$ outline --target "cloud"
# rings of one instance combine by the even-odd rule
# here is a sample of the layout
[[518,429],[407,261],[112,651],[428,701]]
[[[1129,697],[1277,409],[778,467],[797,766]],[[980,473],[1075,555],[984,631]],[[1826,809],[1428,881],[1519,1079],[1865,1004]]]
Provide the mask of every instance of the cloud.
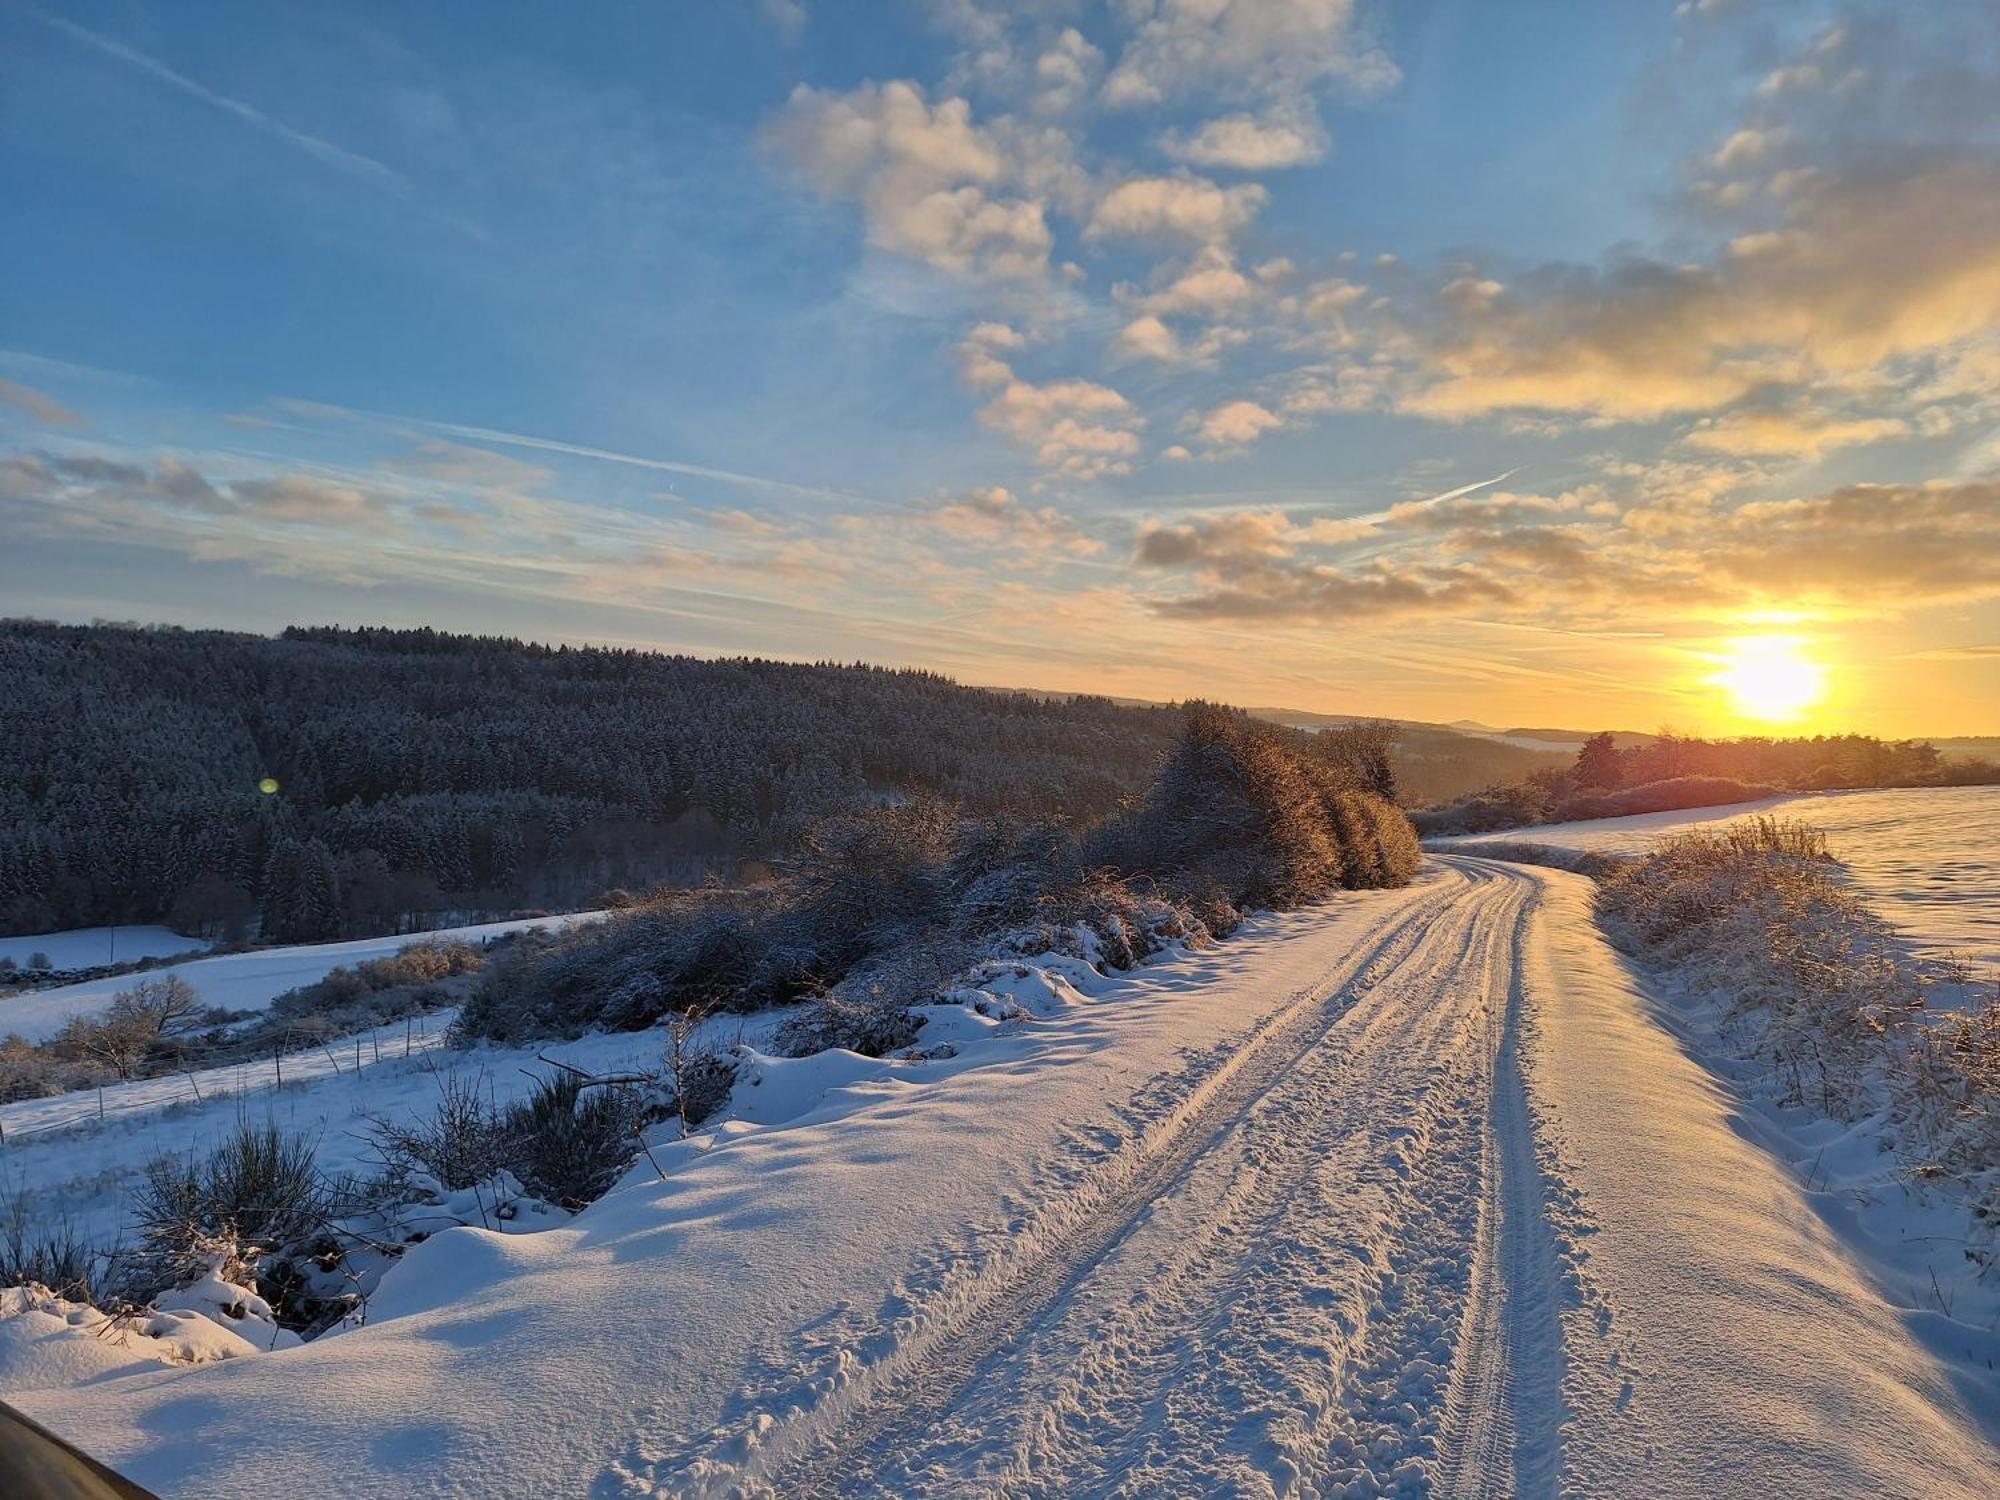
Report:
[[1218,245],[1204,247],[1189,264],[1171,273],[1165,284],[1147,293],[1125,292],[1126,299],[1145,312],[1157,316],[1190,315],[1219,316],[1259,302],[1267,294],[1264,286],[1241,273],[1229,252]]
[[1248,225],[1269,196],[1265,189],[1252,183],[1225,189],[1207,179],[1190,174],[1132,177],[1111,188],[1099,201],[1085,229],[1085,240],[1125,239],[1186,241],[1200,246],[1226,243]]
[[1160,138],[1160,148],[1170,157],[1194,166],[1251,172],[1277,170],[1312,164],[1325,157],[1327,140],[1316,119],[1278,113],[1262,117],[1240,112],[1208,121],[1191,134],[1169,131]]
[[1167,363],[1179,363],[1188,357],[1175,332],[1158,317],[1148,314],[1132,320],[1120,332],[1114,342],[1113,353],[1115,357],[1151,359]]
[[1133,560],[1151,568],[1184,568],[1197,566],[1228,575],[1268,565],[1286,557],[1299,540],[1299,533],[1282,511],[1245,512],[1175,524],[1150,524],[1141,531]]
[[553,470],[485,449],[441,440],[424,441],[406,455],[388,462],[390,467],[446,483],[485,489],[530,491],[544,487],[555,478]]
[[1001,137],[974,124],[969,102],[956,96],[932,103],[917,83],[899,80],[832,94],[800,84],[765,135],[776,150],[800,167],[824,195],[857,199],[862,206],[869,244],[955,275],[993,281],[1032,280],[1046,274],[1053,237],[1046,220],[1046,198],[1026,188],[1030,180],[1044,182],[1062,171],[1061,136],[1035,137],[1034,149],[1015,156]]
[[1253,400],[1236,399],[1218,405],[1200,416],[1194,423],[1194,429],[1205,442],[1215,447],[1240,448],[1255,442],[1265,433],[1283,426],[1283,419]]
[[1365,515],[1301,521],[1279,510],[1248,510],[1141,528],[1132,561],[1143,570],[1184,575],[1188,588],[1147,597],[1153,612],[1186,618],[1318,621],[1457,616],[1471,610],[1513,620],[1600,624],[1635,618],[1653,623],[1739,617],[1758,609],[1780,609],[1814,617],[1876,617],[2000,597],[2000,481],[1845,486],[1819,494],[1719,508],[1711,496],[1679,526],[1635,525],[1666,476],[1635,468],[1620,479],[1640,492],[1641,507],[1622,507],[1595,483],[1555,496],[1499,492],[1472,498],[1495,479]]
[[1048,115],[1068,114],[1087,100],[1103,70],[1104,54],[1074,27],[1066,27],[1037,58],[1034,65],[1034,91],[1030,106],[1038,113]]
[[11,406],[25,412],[36,421],[44,425],[60,427],[78,427],[84,425],[84,418],[78,413],[40,391],[24,384],[0,378],[0,405]]
[[1697,424],[1683,439],[1689,446],[1731,455],[1782,455],[1813,459],[1830,449],[1871,443],[1910,435],[1911,423],[1894,417],[1840,419],[1803,407],[1791,410],[1753,406],[1735,410]]
[[961,544],[992,546],[1032,553],[1062,551],[1085,556],[1103,551],[1103,544],[1080,529],[1068,516],[1053,506],[1029,507],[1004,486],[975,487],[933,506],[924,514],[925,523]]
[[1714,412],[1770,387],[1838,380],[1908,357],[1941,354],[2000,323],[2000,162],[1958,161],[1819,181],[1789,209],[1783,231],[1759,242],[1755,251],[1694,266],[1632,259],[1597,272],[1552,267],[1475,301],[1445,296],[1433,323],[1416,328],[1417,371],[1401,407],[1417,414],[1454,420],[1514,409],[1585,413],[1625,421]]
[[1510,605],[1518,598],[1509,587],[1473,569],[1446,567],[1401,568],[1381,561],[1349,571],[1327,566],[1272,566],[1230,584],[1153,602],[1152,609],[1166,617],[1207,621],[1234,620],[1336,621],[1345,622],[1445,617]]
[[1356,30],[1353,0],[1133,0],[1126,8],[1138,21],[1104,87],[1104,98],[1112,106],[1137,107],[1197,93],[1298,99],[1324,80],[1339,79],[1358,92],[1372,92],[1393,84],[1399,76],[1392,62]]
[[808,12],[801,0],[758,0],[757,6],[759,15],[766,25],[770,26],[786,47],[797,46],[803,37],[809,20]]
[[980,421],[1031,451],[1042,466],[1083,480],[1130,473],[1140,446],[1136,431],[1144,426],[1144,418],[1121,393],[1107,386],[1079,378],[1061,379],[1038,384],[1020,377],[994,350],[1019,347],[1018,337],[1008,325],[984,324],[975,327],[958,346],[961,375],[973,389],[992,393],[979,411]]

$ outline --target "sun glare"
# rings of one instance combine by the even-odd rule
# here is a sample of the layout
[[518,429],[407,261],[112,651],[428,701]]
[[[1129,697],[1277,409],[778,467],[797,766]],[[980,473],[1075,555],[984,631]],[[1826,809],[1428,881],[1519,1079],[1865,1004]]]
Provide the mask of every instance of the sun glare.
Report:
[[1767,722],[1782,722],[1796,720],[1826,696],[1827,668],[1804,653],[1805,643],[1798,637],[1763,635],[1740,638],[1730,643],[1711,682],[1728,694],[1735,712],[1743,718]]

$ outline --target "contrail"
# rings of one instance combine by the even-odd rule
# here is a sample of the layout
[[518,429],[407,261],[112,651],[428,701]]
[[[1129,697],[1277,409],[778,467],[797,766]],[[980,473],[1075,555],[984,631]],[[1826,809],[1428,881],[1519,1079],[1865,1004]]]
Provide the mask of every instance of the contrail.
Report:
[[77,42],[142,71],[203,102],[238,118],[255,130],[295,148],[328,167],[374,186],[401,200],[417,204],[432,217],[482,241],[488,237],[479,226],[429,206],[415,182],[381,162],[285,124],[242,101],[209,88],[152,57],[72,21],[30,6],[27,13]]
[[872,504],[872,497],[825,487],[808,485],[727,470],[482,427],[280,398],[277,404],[300,415],[354,419],[489,444],[571,456],[653,471],[708,479],[813,500]]

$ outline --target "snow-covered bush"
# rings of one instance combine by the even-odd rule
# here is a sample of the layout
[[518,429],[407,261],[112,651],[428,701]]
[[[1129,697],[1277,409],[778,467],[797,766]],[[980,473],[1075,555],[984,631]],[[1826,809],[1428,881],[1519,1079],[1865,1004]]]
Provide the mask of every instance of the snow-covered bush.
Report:
[[505,1173],[527,1194],[571,1212],[598,1198],[610,1187],[638,1151],[637,1132],[645,1124],[666,1114],[668,1103],[632,1086],[597,1084],[567,1071],[538,1080],[529,1097],[496,1109],[484,1094],[478,1077],[449,1076],[439,1079],[439,1100],[431,1113],[404,1120],[378,1118],[372,1122],[373,1138],[384,1167],[376,1198],[395,1200],[410,1182],[434,1183],[447,1192],[470,1190]]
[[1088,847],[1094,862],[1131,874],[1219,888],[1236,904],[1285,907],[1321,897],[1334,889],[1406,884],[1422,859],[1414,831],[1401,811],[1355,782],[1343,761],[1313,753],[1309,738],[1213,705],[1191,704],[1182,738],[1142,805],[1096,833]]
[[465,1190],[497,1173],[507,1164],[496,1112],[483,1088],[483,1075],[451,1074],[437,1076],[438,1099],[431,1112],[400,1119],[377,1117],[371,1121],[371,1135],[384,1166],[384,1176],[392,1182],[417,1174],[427,1176],[448,1190]]
[[153,1161],[131,1209],[139,1234],[138,1245],[124,1265],[129,1300],[147,1304],[164,1292],[212,1275],[262,1294],[286,1327],[310,1326],[323,1314],[308,1289],[314,1259],[328,1254],[326,1239],[335,1205],[332,1189],[317,1170],[313,1140],[270,1125],[243,1123],[206,1158],[166,1156]]
[[805,1012],[784,1022],[774,1034],[772,1051],[778,1056],[799,1057],[837,1048],[876,1058],[915,1045],[922,1022],[902,1003],[864,998],[848,998],[831,991],[813,1001]]

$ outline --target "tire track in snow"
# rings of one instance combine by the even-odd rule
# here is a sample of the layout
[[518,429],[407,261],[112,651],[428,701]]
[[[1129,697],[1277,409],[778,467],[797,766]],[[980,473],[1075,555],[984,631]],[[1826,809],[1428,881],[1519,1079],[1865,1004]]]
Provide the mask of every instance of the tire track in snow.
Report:
[[[1542,1277],[1544,1236],[1518,1047],[1520,939],[1532,883],[1485,862],[1451,860],[1444,900],[1418,903],[1284,1010],[1236,1057],[1234,1072],[1095,1207],[1026,1256],[933,1338],[887,1359],[845,1421],[810,1420],[767,1437],[760,1483],[781,1494],[1158,1494],[1247,1487],[1273,1494],[1345,1494],[1351,1485],[1427,1493],[1440,1473],[1487,1481],[1464,1492],[1489,1495],[1553,1473],[1559,1351],[1552,1276]],[[1517,1275],[1545,1289],[1505,1300],[1494,1289]],[[1514,1420],[1529,1386],[1540,1409],[1530,1422]]]
[[1561,1341],[1559,1275],[1551,1229],[1543,1212],[1544,1185],[1538,1164],[1521,1051],[1525,932],[1536,905],[1529,899],[1519,907],[1513,936],[1506,1006],[1498,1012],[1490,1131],[1487,1135],[1484,1191],[1475,1242],[1473,1279],[1447,1401],[1446,1462],[1441,1489],[1452,1500],[1495,1500],[1499,1497],[1555,1495],[1560,1473],[1563,1355]]
[[1088,1266],[1182,1174],[1222,1128],[1323,1036],[1329,1017],[1336,1016],[1425,940],[1434,918],[1455,906],[1463,879],[1445,881],[1389,915],[1364,943],[1345,953],[1251,1032],[1237,1052],[1201,1082],[1141,1138],[1065,1191],[1064,1201],[1045,1205],[1042,1222],[1026,1226],[1014,1253],[974,1274],[971,1286],[922,1317],[916,1332],[901,1338],[867,1367],[850,1373],[837,1388],[814,1395],[788,1416],[763,1415],[715,1434],[667,1471],[654,1467],[651,1486],[662,1494],[778,1493],[788,1496],[821,1492],[837,1477],[844,1457],[890,1429],[898,1416],[921,1408],[932,1413],[960,1390],[978,1364],[1055,1295],[1078,1268]]

